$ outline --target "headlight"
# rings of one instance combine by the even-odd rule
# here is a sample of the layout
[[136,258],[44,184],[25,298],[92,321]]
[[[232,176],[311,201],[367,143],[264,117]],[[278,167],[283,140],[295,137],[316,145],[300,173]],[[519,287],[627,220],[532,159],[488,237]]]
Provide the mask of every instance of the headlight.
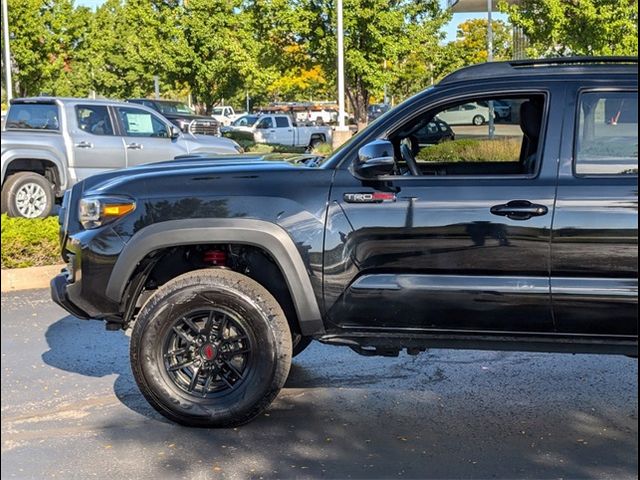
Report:
[[135,201],[126,197],[89,197],[80,199],[79,208],[79,220],[85,229],[90,229],[99,227],[125,215],[136,209]]

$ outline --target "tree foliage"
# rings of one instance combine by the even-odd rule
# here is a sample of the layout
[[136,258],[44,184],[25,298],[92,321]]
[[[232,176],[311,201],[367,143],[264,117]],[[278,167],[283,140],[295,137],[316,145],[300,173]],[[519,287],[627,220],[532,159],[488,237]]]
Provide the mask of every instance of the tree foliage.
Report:
[[[408,58],[413,56],[423,62],[436,50],[442,37],[441,28],[449,17],[441,11],[438,0],[345,0],[343,8],[346,92],[358,123],[366,122],[366,109],[372,96],[380,96],[385,85],[390,85],[402,74]],[[335,4],[333,0],[302,0],[310,23],[308,42],[327,72],[333,77],[336,70],[336,29]]]
[[[92,93],[112,99],[153,95],[155,75],[159,78],[162,95],[186,100],[188,95],[207,108],[224,101],[240,107],[248,94],[254,106],[270,101],[309,100],[335,100],[336,87],[336,0],[106,0],[95,10],[75,6],[72,0],[8,0],[14,80],[17,95],[30,96],[42,94],[84,96]],[[344,0],[344,27],[347,101],[359,122],[365,122],[367,104],[382,101],[384,91],[397,102],[421,90],[456,68],[486,60],[486,20],[470,20],[460,25],[455,40],[443,45],[443,26],[452,16],[440,8],[441,0]],[[601,54],[637,54],[637,0],[522,0],[517,5],[502,5],[514,24],[523,29],[530,41],[530,55]],[[494,21],[494,59],[511,58],[511,29],[501,21]]]
[[[470,19],[460,24],[457,29],[456,39],[444,46],[443,56],[438,64],[437,75],[439,77],[465,66],[486,62],[488,58],[487,38],[488,30],[488,19]],[[512,29],[501,20],[492,20],[493,44],[493,61],[512,59]]]
[[510,5],[504,3],[500,4],[500,9],[508,14],[510,22],[515,26],[521,28],[529,41],[528,55],[533,57],[544,56],[588,55],[638,55],[638,0],[522,0],[518,4]]

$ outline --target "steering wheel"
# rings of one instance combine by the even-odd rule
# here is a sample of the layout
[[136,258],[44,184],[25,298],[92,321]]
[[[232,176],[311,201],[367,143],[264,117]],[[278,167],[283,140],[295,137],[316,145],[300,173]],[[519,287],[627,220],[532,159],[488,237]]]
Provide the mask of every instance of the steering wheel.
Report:
[[410,147],[405,143],[400,144],[400,150],[402,158],[406,163],[410,173],[414,176],[418,176],[422,174],[421,173],[418,166],[415,158]]

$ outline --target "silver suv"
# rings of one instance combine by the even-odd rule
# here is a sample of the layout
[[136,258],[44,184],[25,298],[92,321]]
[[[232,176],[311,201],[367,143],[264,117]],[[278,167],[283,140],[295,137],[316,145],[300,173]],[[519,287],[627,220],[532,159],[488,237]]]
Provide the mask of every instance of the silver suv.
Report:
[[67,98],[38,97],[12,100],[3,128],[1,144],[2,210],[10,215],[32,218],[49,216],[56,199],[77,182],[97,173],[146,163],[166,160],[187,154],[238,154],[243,150],[235,141],[226,138],[184,133],[160,114],[145,106],[113,101]]

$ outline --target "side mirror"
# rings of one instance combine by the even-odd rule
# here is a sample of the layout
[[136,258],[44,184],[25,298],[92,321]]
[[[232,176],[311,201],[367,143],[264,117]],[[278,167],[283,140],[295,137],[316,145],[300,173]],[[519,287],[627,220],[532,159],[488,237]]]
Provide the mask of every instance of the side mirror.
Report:
[[181,131],[177,126],[173,125],[170,128],[170,138],[172,139],[176,139],[180,136],[181,132]]
[[382,140],[375,140],[359,149],[357,159],[354,161],[353,168],[354,173],[363,178],[372,178],[380,176],[393,174],[395,166],[394,149],[390,141]]

